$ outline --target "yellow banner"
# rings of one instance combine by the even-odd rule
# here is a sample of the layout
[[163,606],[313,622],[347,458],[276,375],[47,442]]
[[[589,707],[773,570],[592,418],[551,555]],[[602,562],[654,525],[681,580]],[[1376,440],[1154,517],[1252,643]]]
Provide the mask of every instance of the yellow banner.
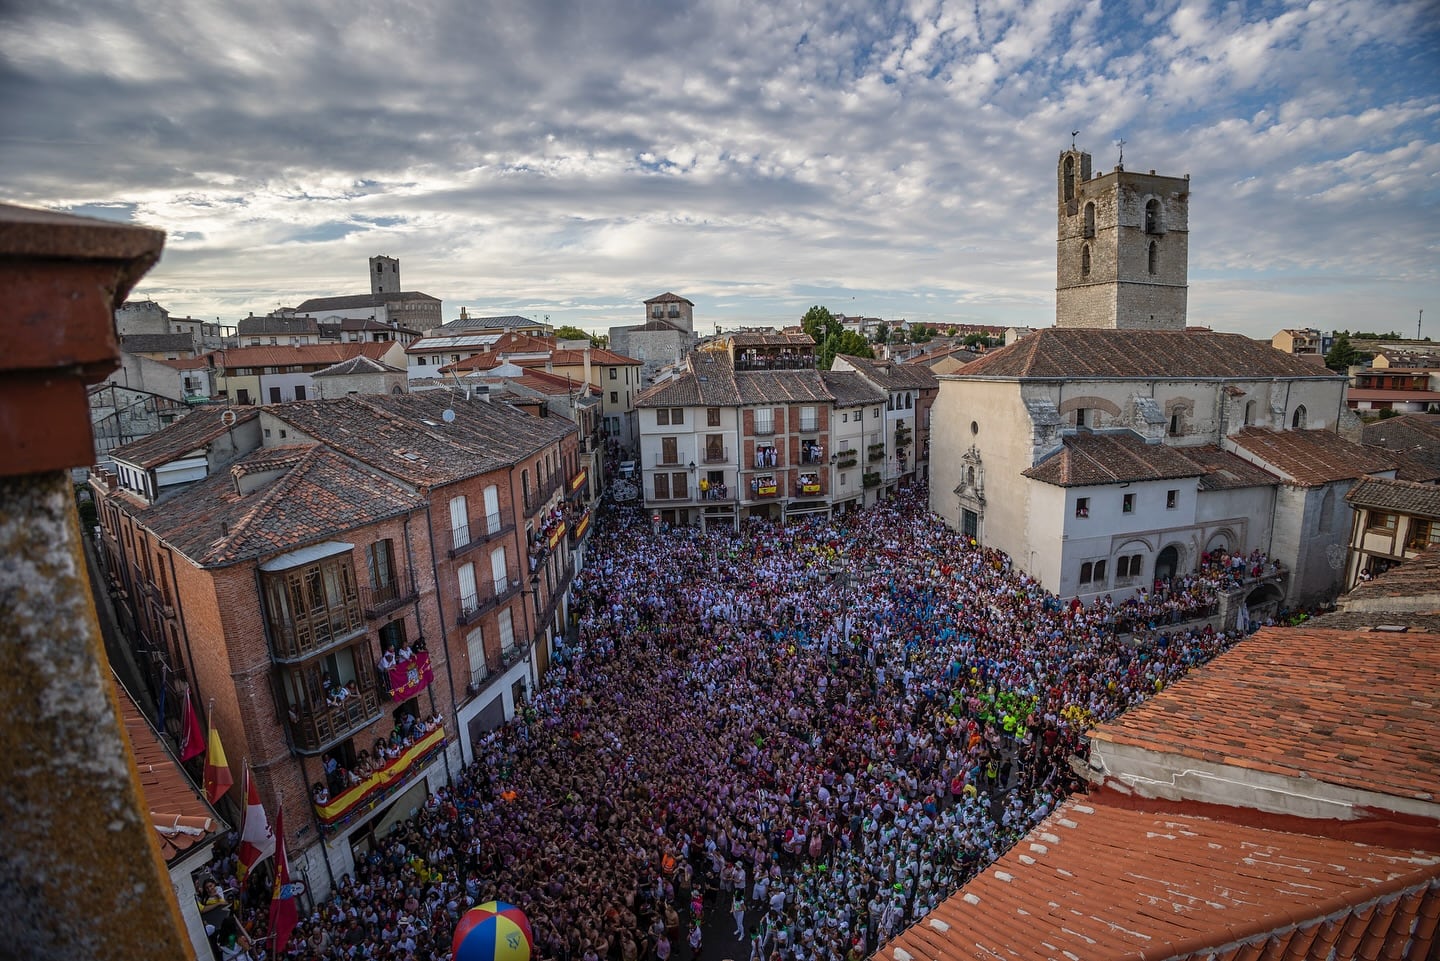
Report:
[[321,821],[329,822],[339,819],[358,806],[372,793],[382,788],[390,781],[405,774],[417,759],[445,740],[444,727],[438,727],[412,745],[398,757],[363,781],[335,797],[326,805],[315,805]]

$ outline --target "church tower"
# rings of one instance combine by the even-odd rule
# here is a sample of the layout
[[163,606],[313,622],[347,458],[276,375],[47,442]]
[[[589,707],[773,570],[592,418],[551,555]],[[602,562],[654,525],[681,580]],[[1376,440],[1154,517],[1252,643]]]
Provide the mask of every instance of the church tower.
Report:
[[1120,164],[1110,173],[1092,176],[1090,154],[1074,148],[1061,153],[1057,169],[1057,327],[1083,328],[1182,330],[1186,327],[1189,175],[1181,178],[1126,171]]
[[399,264],[398,259],[385,256],[374,256],[369,259],[372,294],[393,293],[401,291]]

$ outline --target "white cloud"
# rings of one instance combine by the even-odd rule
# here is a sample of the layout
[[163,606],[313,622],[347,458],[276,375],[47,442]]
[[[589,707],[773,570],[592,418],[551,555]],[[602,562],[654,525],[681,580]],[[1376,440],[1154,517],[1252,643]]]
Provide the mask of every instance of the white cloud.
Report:
[[1196,2],[894,0],[754,5],[737,0],[446,4],[265,0],[237,8],[110,0],[64,1],[0,19],[0,60],[9,91],[0,141],[0,196],[52,207],[114,202],[173,233],[165,258],[141,288],[179,312],[225,316],[362,288],[369,253],[402,256],[407,284],[482,310],[534,309],[579,324],[630,319],[645,296],[670,288],[696,299],[702,319],[785,322],[833,289],[839,309],[923,319],[1045,324],[1053,313],[1054,161],[1077,127],[1099,170],[1115,163],[1114,140],[1125,139],[1127,165],[1192,175],[1192,319],[1260,335],[1279,325],[1348,323],[1342,313],[1366,302],[1381,317],[1440,293],[1435,217],[1440,85],[1433,21],[1423,0],[1292,3],[1266,7]]

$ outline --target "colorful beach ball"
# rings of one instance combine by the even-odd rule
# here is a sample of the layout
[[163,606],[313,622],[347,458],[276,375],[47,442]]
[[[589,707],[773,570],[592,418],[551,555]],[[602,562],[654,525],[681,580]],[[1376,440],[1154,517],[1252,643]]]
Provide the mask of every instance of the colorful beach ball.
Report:
[[530,961],[533,954],[533,935],[528,920],[520,909],[506,902],[490,901],[473,908],[464,914],[457,925],[452,942],[452,956],[455,961]]

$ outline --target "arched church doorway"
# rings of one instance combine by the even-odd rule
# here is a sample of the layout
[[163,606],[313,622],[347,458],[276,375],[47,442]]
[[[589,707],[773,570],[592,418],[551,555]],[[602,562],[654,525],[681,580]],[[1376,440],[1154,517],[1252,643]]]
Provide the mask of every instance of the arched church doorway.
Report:
[[1159,581],[1168,581],[1176,574],[1179,562],[1179,552],[1176,546],[1170,545],[1161,550],[1157,556],[1155,564],[1155,579]]

